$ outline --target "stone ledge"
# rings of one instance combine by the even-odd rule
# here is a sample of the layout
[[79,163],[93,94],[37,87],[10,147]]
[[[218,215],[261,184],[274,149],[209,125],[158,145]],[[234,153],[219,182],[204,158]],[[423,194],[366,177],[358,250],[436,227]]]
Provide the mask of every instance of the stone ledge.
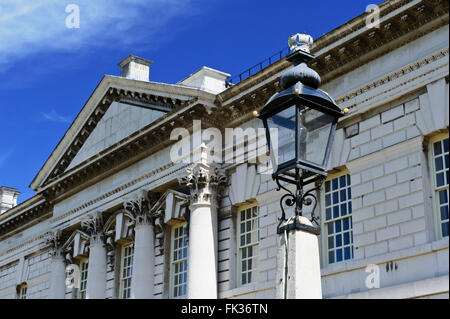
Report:
[[406,259],[418,256],[432,253],[436,251],[447,249],[449,248],[449,238],[445,238],[433,242],[410,248],[398,251],[386,253],[381,255],[373,256],[368,258],[348,261],[339,263],[335,265],[330,266],[321,269],[321,274],[322,278],[335,275],[339,273],[354,271],[365,267],[370,264],[382,264],[392,260]]
[[413,298],[424,297],[438,294],[449,293],[449,275],[445,275],[439,277],[431,278],[414,282],[370,290],[363,292],[334,297],[329,299],[381,299],[390,298],[388,299]]

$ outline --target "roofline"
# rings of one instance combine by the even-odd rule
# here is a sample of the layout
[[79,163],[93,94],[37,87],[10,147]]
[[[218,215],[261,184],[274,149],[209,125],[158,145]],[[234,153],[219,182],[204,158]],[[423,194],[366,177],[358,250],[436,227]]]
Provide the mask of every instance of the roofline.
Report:
[[193,73],[181,80],[176,83],[178,84],[195,75],[200,72],[200,71],[205,70],[218,74],[225,77],[225,79],[231,76],[231,75],[222,71],[217,70],[206,66],[204,66],[202,67]]

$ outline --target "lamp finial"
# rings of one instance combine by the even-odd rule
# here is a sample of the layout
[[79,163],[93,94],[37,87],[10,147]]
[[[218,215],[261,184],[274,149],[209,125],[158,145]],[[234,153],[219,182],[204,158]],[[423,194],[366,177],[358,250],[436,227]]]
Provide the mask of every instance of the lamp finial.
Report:
[[308,53],[310,52],[310,48],[313,43],[313,39],[312,36],[305,34],[297,33],[292,35],[291,35],[288,40],[288,44],[291,52],[295,52],[296,51],[301,50]]

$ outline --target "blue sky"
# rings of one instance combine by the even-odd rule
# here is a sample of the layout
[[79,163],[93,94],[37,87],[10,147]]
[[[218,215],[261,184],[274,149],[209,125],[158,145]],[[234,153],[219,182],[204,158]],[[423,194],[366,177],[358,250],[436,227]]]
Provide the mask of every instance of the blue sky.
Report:
[[[205,65],[235,75],[250,67],[287,46],[287,39],[290,34],[298,32],[311,34],[315,39],[363,13],[369,4],[378,4],[382,2],[373,0],[364,1],[346,0],[297,1],[192,0],[0,0],[0,186],[16,187],[21,193],[19,203],[35,194],[28,186],[87,100],[104,74],[121,75],[117,63],[129,54],[135,55],[152,60],[150,79],[157,82],[176,83]],[[68,14],[65,10],[68,4],[76,4],[80,9],[80,28],[68,29],[65,24]]]

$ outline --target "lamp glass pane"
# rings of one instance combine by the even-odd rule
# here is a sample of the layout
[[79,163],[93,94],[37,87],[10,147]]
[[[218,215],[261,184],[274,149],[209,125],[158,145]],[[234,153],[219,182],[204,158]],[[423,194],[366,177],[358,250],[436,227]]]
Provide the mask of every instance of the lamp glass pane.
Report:
[[274,168],[275,168],[282,164],[295,159],[296,156],[295,151],[295,141],[296,119],[296,106],[294,105],[282,111],[267,118],[267,124],[270,131],[271,154]]
[[324,166],[325,164],[325,157],[332,128],[335,117],[333,115],[325,114],[317,110],[306,107],[302,107],[299,122],[300,122],[301,134],[299,134],[300,149],[299,158],[317,165]]

